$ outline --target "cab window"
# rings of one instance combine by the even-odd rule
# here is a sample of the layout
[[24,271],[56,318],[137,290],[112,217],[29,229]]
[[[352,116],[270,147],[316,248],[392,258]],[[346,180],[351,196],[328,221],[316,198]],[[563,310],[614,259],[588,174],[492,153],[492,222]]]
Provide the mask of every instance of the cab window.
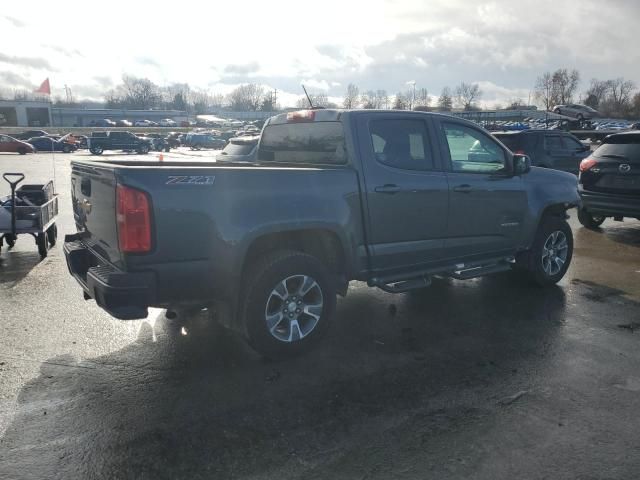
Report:
[[443,127],[450,155],[452,171],[462,173],[491,173],[505,170],[506,165],[506,154],[502,147],[492,138],[477,130],[463,125],[449,123],[445,123]]

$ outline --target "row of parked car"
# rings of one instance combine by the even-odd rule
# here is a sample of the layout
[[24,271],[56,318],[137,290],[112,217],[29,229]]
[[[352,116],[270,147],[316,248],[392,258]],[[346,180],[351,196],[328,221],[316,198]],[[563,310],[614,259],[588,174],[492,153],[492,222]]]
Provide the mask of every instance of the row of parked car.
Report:
[[181,122],[180,124],[172,119],[168,118],[162,119],[157,122],[146,119],[132,121],[125,119],[114,120],[105,118],[100,120],[90,122],[89,126],[94,127],[102,127],[106,128],[111,127],[167,127],[190,126],[190,122]]

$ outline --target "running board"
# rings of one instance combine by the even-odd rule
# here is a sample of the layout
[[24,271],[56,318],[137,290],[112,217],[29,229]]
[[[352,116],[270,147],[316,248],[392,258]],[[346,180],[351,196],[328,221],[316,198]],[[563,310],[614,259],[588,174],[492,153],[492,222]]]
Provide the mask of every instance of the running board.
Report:
[[377,287],[386,292],[391,293],[404,293],[410,291],[427,287],[431,285],[431,278],[426,276],[418,277],[394,282],[386,283],[382,280],[377,278],[372,278],[368,285]]
[[510,263],[504,262],[505,263],[500,263],[486,266],[482,266],[463,270],[456,271],[449,274],[450,277],[459,280],[464,280],[499,272],[507,271],[511,269]]

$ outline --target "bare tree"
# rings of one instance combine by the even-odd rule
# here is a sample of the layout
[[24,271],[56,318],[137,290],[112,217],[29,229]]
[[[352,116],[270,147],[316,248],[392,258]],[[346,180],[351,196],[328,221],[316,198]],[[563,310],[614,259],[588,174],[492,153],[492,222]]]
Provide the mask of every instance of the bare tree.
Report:
[[421,88],[416,91],[414,110],[417,107],[425,107],[429,106],[430,100],[427,88]]
[[395,96],[393,105],[393,109],[400,110],[405,110],[409,109],[410,105],[410,97],[405,94],[406,93],[398,92]]
[[567,69],[557,69],[552,75],[553,91],[554,103],[565,105],[571,103],[578,86],[580,78],[579,72],[575,69],[569,72]]
[[382,109],[388,109],[389,107],[389,97],[386,90],[382,89],[380,89],[376,91],[377,104],[377,108]]
[[359,101],[359,88],[355,84],[349,83],[347,87],[347,91],[343,103],[344,108],[349,109],[353,109],[358,107]]
[[449,87],[444,87],[438,99],[438,109],[442,111],[450,111],[453,105],[453,101],[451,93]]
[[258,110],[262,102],[264,94],[264,89],[262,86],[251,83],[241,85],[228,94],[228,102],[232,110],[237,111],[254,111]]
[[123,77],[122,89],[124,93],[124,104],[127,108],[142,109],[150,109],[156,107],[161,102],[162,96],[159,87],[147,78],[141,78],[125,75]]
[[632,93],[635,88],[634,82],[630,80],[625,80],[621,77],[609,81],[610,95],[611,103],[616,112],[620,114],[626,114],[629,110],[631,106],[631,101]]
[[545,72],[543,75],[537,78],[534,89],[534,95],[538,102],[543,105],[546,111],[550,110],[554,103],[554,86],[553,77],[550,72]]
[[[329,101],[328,97],[326,93],[322,92],[323,93],[309,93],[309,97],[311,100],[313,107],[332,108],[337,108],[337,105]],[[296,108],[311,108],[311,105],[309,105],[309,101],[306,96],[303,96],[298,98],[296,102]]]
[[609,81],[602,81],[594,78],[591,79],[589,89],[585,92],[586,96],[585,104],[595,109],[598,109],[600,105],[606,98],[610,90],[610,85]]
[[478,85],[479,84],[470,84],[463,82],[457,87],[456,86],[455,95],[457,104],[466,110],[470,110],[473,106],[476,101],[481,97],[482,93]]

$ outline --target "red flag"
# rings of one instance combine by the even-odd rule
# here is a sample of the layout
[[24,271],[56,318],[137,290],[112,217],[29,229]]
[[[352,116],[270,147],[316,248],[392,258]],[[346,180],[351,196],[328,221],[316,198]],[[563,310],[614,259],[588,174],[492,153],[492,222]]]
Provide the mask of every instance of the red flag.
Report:
[[41,93],[49,95],[51,94],[50,88],[49,77],[42,82],[42,83],[39,88],[34,91],[34,93]]

